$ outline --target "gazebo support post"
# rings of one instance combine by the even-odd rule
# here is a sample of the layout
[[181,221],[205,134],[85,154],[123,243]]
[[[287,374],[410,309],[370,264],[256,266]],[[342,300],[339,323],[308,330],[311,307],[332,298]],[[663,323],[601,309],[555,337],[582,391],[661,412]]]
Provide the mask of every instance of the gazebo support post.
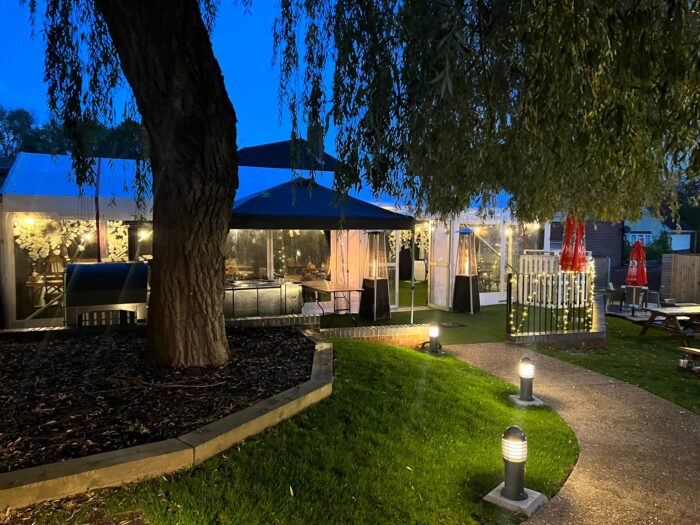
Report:
[[410,324],[414,324],[414,305],[415,283],[415,277],[414,273],[415,267],[414,261],[415,253],[415,224],[412,230],[411,243],[410,263],[411,261],[411,301],[410,320]]

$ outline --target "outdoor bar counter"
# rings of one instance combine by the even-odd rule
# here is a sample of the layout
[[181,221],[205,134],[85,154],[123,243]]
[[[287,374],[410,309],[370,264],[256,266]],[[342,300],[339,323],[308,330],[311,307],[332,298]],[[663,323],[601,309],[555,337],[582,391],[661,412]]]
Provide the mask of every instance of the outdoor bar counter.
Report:
[[302,305],[302,294],[301,283],[297,281],[288,281],[283,279],[265,280],[235,280],[227,281],[225,289],[224,314],[226,318],[236,318],[258,316],[272,316],[301,313]]

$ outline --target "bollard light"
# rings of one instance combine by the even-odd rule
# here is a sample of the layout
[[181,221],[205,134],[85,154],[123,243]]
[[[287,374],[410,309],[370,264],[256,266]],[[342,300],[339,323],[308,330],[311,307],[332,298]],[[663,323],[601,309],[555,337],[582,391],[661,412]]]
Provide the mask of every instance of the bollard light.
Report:
[[429,337],[430,341],[429,350],[432,353],[439,353],[439,327],[436,323],[432,323],[429,328]]
[[527,439],[522,429],[517,426],[511,426],[506,429],[502,436],[502,452],[504,463],[505,476],[504,485],[501,491],[501,495],[508,500],[519,501],[526,500],[528,497],[525,491],[524,476],[525,471],[524,467],[527,457]]
[[533,401],[533,381],[535,369],[534,364],[529,356],[524,356],[519,362],[520,390],[519,399],[522,401]]

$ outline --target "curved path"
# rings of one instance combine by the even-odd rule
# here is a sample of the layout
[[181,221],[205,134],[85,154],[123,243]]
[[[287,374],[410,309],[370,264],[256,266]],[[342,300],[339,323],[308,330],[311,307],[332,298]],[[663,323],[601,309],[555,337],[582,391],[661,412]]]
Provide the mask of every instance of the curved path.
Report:
[[527,350],[503,343],[446,346],[445,350],[458,358],[512,382],[517,383],[517,362],[526,353],[534,358],[537,369],[534,386],[535,393],[560,414],[574,430],[580,445],[580,457],[571,475],[559,493],[527,522],[535,524],[643,524],[647,523],[700,524],[700,417],[672,403],[624,382]]

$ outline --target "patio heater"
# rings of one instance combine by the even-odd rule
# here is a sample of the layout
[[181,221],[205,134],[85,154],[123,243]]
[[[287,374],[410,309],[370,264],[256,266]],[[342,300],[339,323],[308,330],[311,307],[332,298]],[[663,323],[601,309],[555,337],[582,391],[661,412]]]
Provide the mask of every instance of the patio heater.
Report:
[[384,231],[367,231],[368,243],[364,271],[363,288],[360,304],[360,316],[371,321],[390,318],[389,286],[388,282],[387,257]]
[[476,256],[476,237],[474,231],[470,228],[465,228],[458,231],[459,236],[457,256],[457,263],[455,279],[452,309],[456,312],[463,312],[471,314],[477,313],[480,309],[480,305]]

